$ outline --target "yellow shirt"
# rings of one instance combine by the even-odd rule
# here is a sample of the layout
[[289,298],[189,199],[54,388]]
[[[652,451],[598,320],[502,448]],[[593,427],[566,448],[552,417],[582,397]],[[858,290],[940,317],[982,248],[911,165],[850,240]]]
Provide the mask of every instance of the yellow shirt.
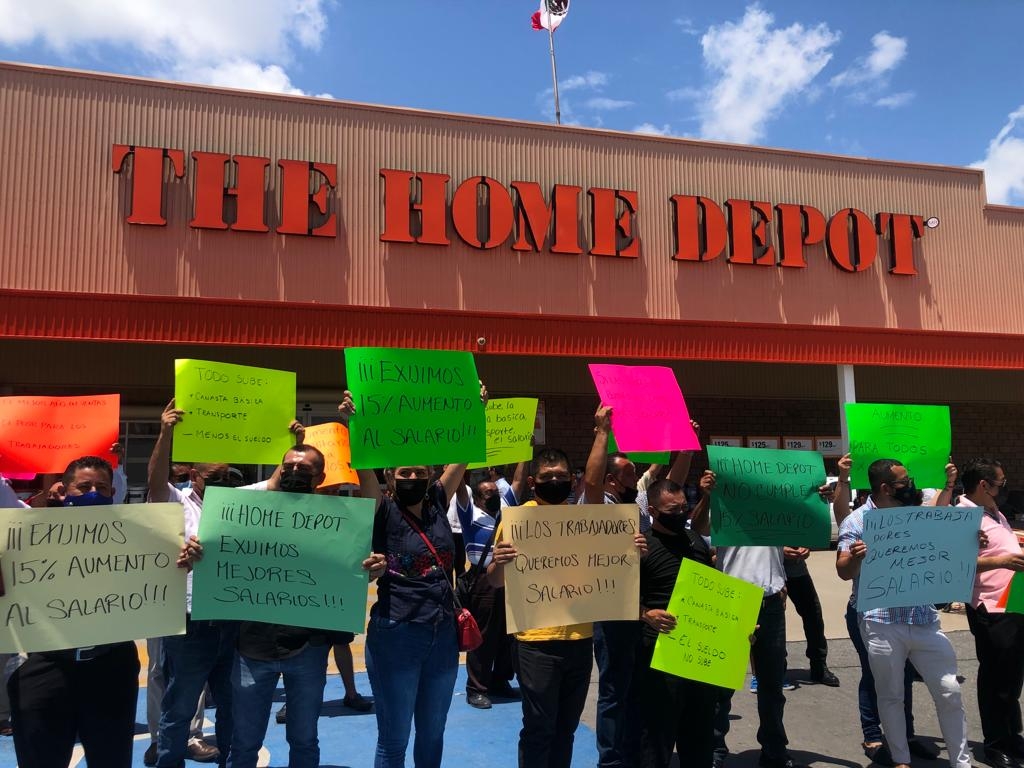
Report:
[[[581,640],[590,638],[593,634],[593,627],[592,622],[554,627],[528,630],[516,633],[515,638],[522,642],[535,642],[555,640]],[[500,522],[496,535],[496,541],[501,541],[503,537],[502,525]],[[539,506],[535,500],[531,500],[521,506]]]

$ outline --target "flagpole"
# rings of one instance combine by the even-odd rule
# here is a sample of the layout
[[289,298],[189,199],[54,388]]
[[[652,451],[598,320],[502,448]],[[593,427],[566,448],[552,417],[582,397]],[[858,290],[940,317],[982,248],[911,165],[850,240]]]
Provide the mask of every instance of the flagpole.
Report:
[[553,30],[549,25],[548,29],[549,35],[549,45],[553,82],[556,124],[560,124],[560,109],[559,94],[555,53],[553,35]]

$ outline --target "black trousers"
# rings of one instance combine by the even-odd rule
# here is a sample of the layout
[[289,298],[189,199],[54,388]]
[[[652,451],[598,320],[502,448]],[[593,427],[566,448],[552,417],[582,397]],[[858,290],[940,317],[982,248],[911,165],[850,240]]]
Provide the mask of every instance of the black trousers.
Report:
[[[757,621],[759,627],[755,632],[756,640],[751,649],[751,655],[758,680],[757,705],[759,720],[757,739],[761,746],[761,761],[771,766],[780,764],[786,759],[788,740],[783,722],[785,699],[782,688],[787,667],[785,608],[781,595],[777,594],[764,599]],[[715,741],[715,752],[723,757],[728,754],[725,738],[729,730],[729,719],[732,691],[722,689],[716,710],[714,725]]]
[[505,593],[503,588],[495,589],[482,574],[475,583],[468,608],[479,625],[484,642],[475,650],[468,652],[466,661],[467,673],[466,693],[487,693],[495,682],[509,682],[513,676],[512,637],[506,632]]
[[666,768],[670,765],[674,747],[678,754],[680,766],[696,766],[710,768],[713,756],[715,706],[723,689],[704,683],[678,677],[650,668],[654,647],[653,642],[646,640],[637,650],[633,678],[629,699],[631,711],[635,708],[641,722],[639,755],[634,752],[626,756],[627,764],[636,768]]
[[518,755],[520,768],[571,768],[574,736],[586,702],[593,664],[593,640],[588,638],[581,640],[561,641],[515,642],[514,658],[522,696],[523,727],[520,733]]
[[1022,732],[1020,697],[1024,683],[1024,615],[1009,613],[989,613],[982,605],[979,610],[967,605],[967,616],[970,629],[975,638],[976,652],[979,664],[977,682],[978,705],[985,745],[1000,746]]
[[97,649],[103,651],[92,659],[76,661],[73,650],[30,654],[27,661],[9,678],[7,688],[10,699],[16,756],[20,768],[67,768],[77,738],[82,744],[87,764],[99,768],[131,768],[140,663],[134,643],[119,643]]
[[802,621],[806,643],[806,655],[809,660],[812,672],[825,666],[828,651],[821,606],[811,575],[806,575],[787,578],[787,590],[789,597]]

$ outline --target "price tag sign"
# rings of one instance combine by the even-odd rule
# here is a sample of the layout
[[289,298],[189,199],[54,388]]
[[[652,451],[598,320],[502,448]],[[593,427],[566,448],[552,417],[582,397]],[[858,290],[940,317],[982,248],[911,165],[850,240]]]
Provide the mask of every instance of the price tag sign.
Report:
[[778,437],[766,436],[748,436],[746,439],[747,442],[746,447],[764,449],[780,449],[780,440]]
[[712,436],[707,443],[710,445],[732,447],[744,447],[744,438],[741,436]]
[[816,437],[814,449],[826,457],[840,457],[844,454],[842,440],[841,436],[830,436],[826,437]]
[[782,447],[787,450],[798,450],[809,451],[814,450],[814,440],[810,437],[783,437]]

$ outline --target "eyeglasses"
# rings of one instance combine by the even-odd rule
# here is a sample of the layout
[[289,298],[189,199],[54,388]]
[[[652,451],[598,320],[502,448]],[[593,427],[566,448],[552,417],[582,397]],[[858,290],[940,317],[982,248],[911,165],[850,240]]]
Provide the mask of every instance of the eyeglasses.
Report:
[[1002,488],[1006,487],[1008,482],[1008,478],[1004,477],[1001,481],[987,481],[992,487]]

